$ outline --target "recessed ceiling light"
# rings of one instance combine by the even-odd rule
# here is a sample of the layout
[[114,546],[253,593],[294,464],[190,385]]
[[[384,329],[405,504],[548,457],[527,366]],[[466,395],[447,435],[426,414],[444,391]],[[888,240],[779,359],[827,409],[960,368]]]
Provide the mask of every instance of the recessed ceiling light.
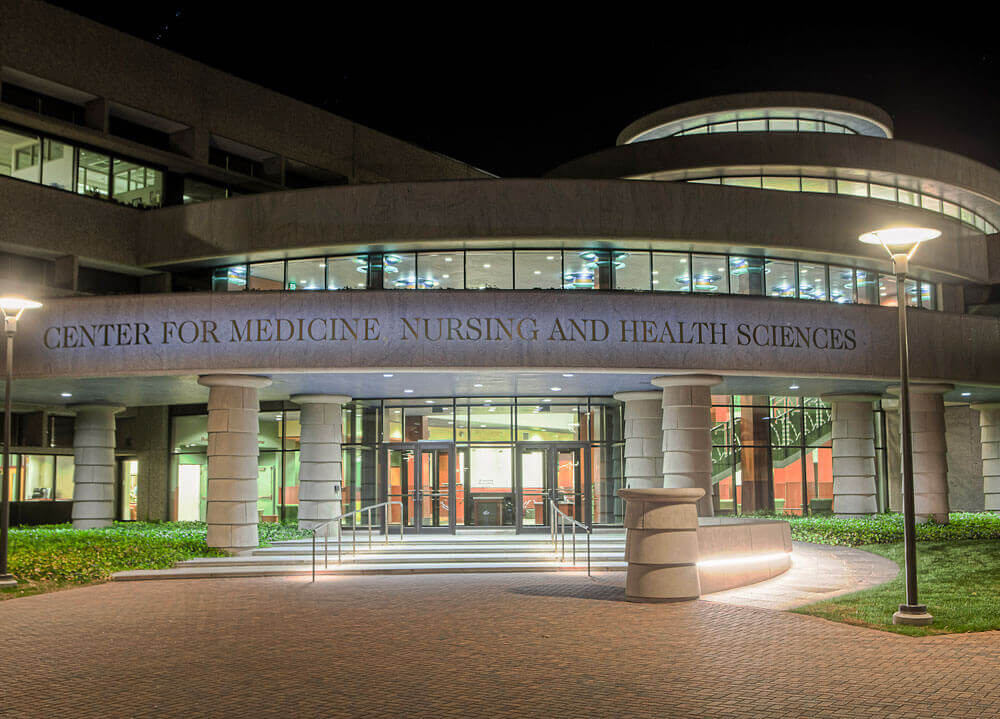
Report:
[[544,397],[543,402],[548,403],[552,401],[551,398],[545,398]]
[[491,404],[492,400],[488,399],[484,400],[484,403],[488,405],[489,404]]
[[550,255],[545,258],[550,261],[551,261],[555,259],[555,257]]
[[491,268],[491,264],[487,263],[485,264],[483,264],[483,268],[487,269]]
[[441,276],[445,279],[446,279],[450,278],[450,274],[444,274]]
[[424,403],[430,404],[434,404],[434,400],[429,399],[424,401],[426,402]]
[[393,373],[383,373],[382,377],[383,376],[385,378],[390,378],[394,376]]
[[795,384],[791,385],[789,387],[790,390],[797,390],[799,389],[799,385]]
[[404,393],[413,393],[414,390],[412,389],[403,389]]
[[540,270],[536,270],[532,273],[535,275],[539,275],[542,274]]
[[61,392],[61,396],[66,398],[74,396],[72,394],[72,393],[67,392],[63,392],[62,394]]
[[445,257],[444,260],[446,262],[452,262],[454,258],[450,257]]
[[550,390],[556,392],[560,391],[563,389],[561,387],[557,387],[553,386],[554,387],[550,387]]
[[572,377],[575,375],[572,373],[563,373],[562,376],[567,378]]
[[483,384],[479,383],[477,383],[473,385],[475,386],[473,387],[478,388],[482,388],[483,386]]
[[971,392],[963,392],[962,391],[961,396],[966,397],[971,396]]

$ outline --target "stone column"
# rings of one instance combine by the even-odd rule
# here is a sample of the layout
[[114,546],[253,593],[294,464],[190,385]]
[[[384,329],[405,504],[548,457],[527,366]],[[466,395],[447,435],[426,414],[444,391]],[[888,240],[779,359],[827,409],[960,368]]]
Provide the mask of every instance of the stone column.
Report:
[[701,488],[704,494],[698,502],[698,515],[703,516],[713,516],[711,458],[711,387],[722,382],[722,378],[717,376],[692,374],[659,377],[652,380],[653,384],[663,388],[662,398],[663,460],[663,488]]
[[270,378],[246,375],[207,375],[198,378],[198,383],[210,389],[208,404],[207,503],[208,545],[235,554],[258,546],[257,513],[258,485],[258,390],[271,384]]
[[[341,513],[342,471],[342,406],[350,401],[350,397],[339,395],[294,395],[290,400],[301,406],[300,421],[301,425],[299,471],[299,497],[298,524],[300,529],[311,529],[321,522],[332,518]],[[327,527],[317,532],[318,536],[336,536],[337,527]]]
[[[910,405],[912,436],[914,496],[916,521],[921,524],[932,518],[938,523],[947,523],[949,510],[947,454],[943,394],[954,389],[950,384],[910,384]],[[899,386],[890,388],[890,392],[898,396]]]
[[1000,513],[1000,403],[973,404],[971,408],[980,412],[980,430],[982,461],[984,500],[984,509],[991,512]]
[[881,398],[876,394],[830,394],[823,397],[832,406],[832,434],[833,512],[839,516],[863,516],[877,513],[876,474],[874,435],[873,402]]
[[705,493],[699,488],[619,489],[619,495],[625,500],[626,558],[628,563],[626,579],[626,600],[638,602],[671,602],[697,599],[701,595],[698,562],[698,515],[696,504]]
[[658,391],[634,391],[615,393],[614,398],[624,403],[624,448],[625,468],[624,473],[625,487],[633,489],[644,488],[659,488],[663,487],[662,416],[662,393]]
[[114,519],[115,499],[115,414],[125,408],[117,406],[91,404],[70,406],[76,413],[74,424],[74,484],[72,514],[73,529],[88,529],[109,526]]

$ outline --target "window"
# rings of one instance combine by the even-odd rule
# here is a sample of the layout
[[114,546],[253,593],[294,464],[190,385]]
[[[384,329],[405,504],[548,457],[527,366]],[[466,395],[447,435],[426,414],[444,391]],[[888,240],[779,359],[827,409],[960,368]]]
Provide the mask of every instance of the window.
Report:
[[624,290],[651,290],[651,255],[647,252],[624,252],[617,255],[614,273],[614,283],[615,289]]
[[513,252],[508,250],[502,251],[466,251],[466,288],[471,289],[513,289]]
[[514,289],[559,289],[562,285],[562,250],[514,250]]
[[827,288],[826,265],[817,264],[798,263],[799,281],[799,298],[810,300],[828,300]]
[[88,150],[80,149],[77,173],[77,194],[106,199],[109,197],[109,179],[111,163],[111,158],[106,155]]
[[689,292],[691,287],[691,277],[689,261],[689,255],[685,253],[653,252],[652,257],[652,281],[653,291]]
[[284,286],[284,263],[279,261],[278,262],[256,263],[249,266],[248,290],[281,290]]
[[383,289],[414,289],[417,283],[416,270],[416,253],[387,253],[382,256],[383,284]]
[[766,295],[775,297],[796,298],[796,293],[795,267],[794,262],[779,260],[765,260],[765,269]]
[[836,193],[836,181],[831,179],[821,178],[801,178],[802,192],[829,193]]
[[246,265],[236,265],[217,269],[213,272],[212,283],[212,291],[241,291],[246,289],[247,285],[247,269]]
[[859,182],[843,180],[837,180],[837,194],[854,196],[859,197],[868,197],[868,184],[865,182]]
[[725,256],[717,255],[696,255],[692,255],[692,272],[694,292],[703,293],[728,293],[728,276]]
[[73,171],[74,149],[70,146],[54,140],[45,139],[43,144],[42,165],[42,182],[47,186],[69,191],[73,190]]
[[287,263],[287,276],[285,282],[285,289],[292,290],[322,290],[325,286],[325,276],[326,264],[324,260],[310,259],[306,260],[292,260]]
[[226,188],[206,182],[186,177],[183,179],[183,204],[190,204],[226,198],[227,194]]
[[763,258],[731,256],[729,258],[730,292],[734,294],[751,295],[763,295],[764,262]]
[[157,207],[162,205],[163,193],[163,173],[159,171],[129,161],[113,159],[113,200],[119,203],[139,207]]
[[877,273],[869,270],[863,270],[856,270],[857,300],[859,304],[880,304],[879,295],[879,282]]
[[38,145],[39,141],[37,137],[9,129],[0,128],[0,175],[37,183],[40,179],[40,164],[36,161],[39,157]]
[[855,284],[854,279],[854,272],[853,268],[845,267],[841,267],[830,265],[829,270],[830,294],[829,298],[831,301],[843,304],[855,302],[854,293]]
[[441,253],[418,253],[417,260],[419,279],[416,286],[420,289],[464,289],[464,255],[460,252],[443,252]]
[[327,289],[332,290],[355,289],[363,289],[367,288],[368,260],[367,255],[351,255],[353,256],[330,257],[326,258]]
[[762,189],[797,192],[801,190],[801,178],[797,177],[762,177]]

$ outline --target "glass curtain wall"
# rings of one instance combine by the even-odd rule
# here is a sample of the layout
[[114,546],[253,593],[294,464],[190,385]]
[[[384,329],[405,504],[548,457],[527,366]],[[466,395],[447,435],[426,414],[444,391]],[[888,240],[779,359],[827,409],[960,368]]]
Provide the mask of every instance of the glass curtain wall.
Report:
[[[601,290],[755,295],[782,298],[891,306],[895,305],[895,281],[892,275],[840,265],[775,258],[719,254],[638,250],[519,250],[453,251],[336,256],[232,265],[211,270],[213,291],[406,289]],[[937,310],[937,284],[908,279],[907,295],[910,306]]]
[[11,454],[9,480],[11,501],[17,502],[26,501],[71,501],[73,497],[73,475],[74,461],[72,455],[34,454]]
[[[797,515],[831,513],[833,498],[831,412],[829,405],[819,398],[737,395],[733,396],[713,396],[712,460],[716,507],[720,514],[782,513]],[[886,467],[884,419],[880,409],[872,413],[875,432],[878,507],[884,511],[886,491]]]

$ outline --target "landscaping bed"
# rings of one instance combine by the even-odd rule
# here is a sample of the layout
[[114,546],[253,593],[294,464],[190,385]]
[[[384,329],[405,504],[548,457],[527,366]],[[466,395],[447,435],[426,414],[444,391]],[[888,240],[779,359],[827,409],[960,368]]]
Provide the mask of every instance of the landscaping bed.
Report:
[[[804,517],[789,515],[748,515],[789,521],[793,540],[822,544],[861,547],[868,545],[891,544],[904,541],[903,518],[901,514],[880,514],[862,518],[839,517],[831,515],[816,515]],[[939,524],[932,522],[916,525],[916,537],[918,542],[990,539],[1000,539],[1000,514],[986,513],[956,513],[949,514],[949,524]]]
[[[201,522],[116,522],[111,527],[88,530],[74,530],[69,524],[11,528],[10,532],[8,569],[20,582],[18,587],[0,590],[0,599],[107,581],[112,573],[126,570],[167,568],[182,560],[200,557],[226,556],[220,550],[209,548],[206,542],[206,524]],[[263,523],[258,525],[261,544],[309,536],[293,524]]]

